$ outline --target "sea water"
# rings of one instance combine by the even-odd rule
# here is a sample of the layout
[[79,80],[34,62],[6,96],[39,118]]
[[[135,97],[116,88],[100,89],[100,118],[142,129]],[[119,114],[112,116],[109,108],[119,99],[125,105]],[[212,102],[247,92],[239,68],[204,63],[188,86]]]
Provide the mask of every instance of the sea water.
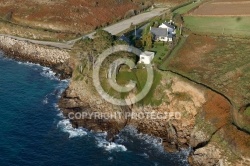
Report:
[[131,126],[127,126],[119,135],[119,139],[114,143],[110,143],[105,140],[106,133],[94,133],[83,128],[74,129],[68,120],[64,118],[57,106],[57,103],[63,90],[68,86],[70,80],[59,80],[50,69],[36,64],[19,62],[3,57],[3,53],[0,51],[0,166],[10,166],[14,165],[29,166],[48,166],[52,165],[57,166],[72,166],[113,165],[124,166],[143,165],[141,166],[153,165],[178,166],[187,165],[187,158],[188,150],[184,150],[179,153],[170,154],[165,152],[162,146],[157,139],[147,135],[138,134],[136,129]]

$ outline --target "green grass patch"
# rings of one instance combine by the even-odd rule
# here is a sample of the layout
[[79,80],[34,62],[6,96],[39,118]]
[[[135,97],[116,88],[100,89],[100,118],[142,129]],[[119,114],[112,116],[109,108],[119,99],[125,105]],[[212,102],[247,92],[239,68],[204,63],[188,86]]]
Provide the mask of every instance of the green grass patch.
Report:
[[175,10],[173,12],[174,15],[179,14],[184,14],[196,7],[202,3],[196,2],[195,3],[191,3],[182,7]]
[[250,24],[250,17],[210,17],[192,16],[185,16],[184,18],[185,26],[191,30],[191,31],[206,34],[224,35],[249,36],[250,36],[250,30],[249,32]]
[[[161,73],[160,73],[155,70],[154,71],[154,77],[153,84],[150,90],[146,96],[139,102],[137,103],[140,105],[155,105],[153,106],[160,105],[162,102],[162,98],[166,97],[164,95],[163,97],[164,94],[159,92],[158,94],[157,92],[157,88],[160,83],[162,77]],[[147,79],[147,74],[146,69],[144,69],[136,73],[137,79],[138,77],[139,84],[141,87],[140,91],[145,86]],[[159,95],[163,95],[161,96],[157,96]]]
[[246,107],[248,108],[244,111],[244,115],[249,116],[250,116],[250,107]]
[[[117,83],[121,86],[125,86],[131,81],[136,82],[136,87],[131,91],[135,94],[137,94],[141,92],[146,84],[148,75],[147,74],[147,70],[143,68],[139,69],[136,69],[124,71],[120,71],[116,78]],[[157,90],[161,91],[157,93],[156,91],[162,77],[160,73],[154,70],[154,77],[153,84],[150,90],[146,96],[140,101],[136,104],[143,105],[160,105],[162,102],[162,100],[165,96],[161,93],[159,93],[163,91],[160,89]],[[130,92],[126,92],[122,93],[118,92],[112,88],[109,84],[108,79],[102,79],[101,83],[104,90],[110,95],[116,98],[120,99],[124,99],[128,96]]]
[[186,40],[186,37],[182,37],[175,47],[169,54],[169,55],[166,56],[162,62],[162,63],[159,67],[160,70],[167,70],[167,67],[168,65],[172,58],[173,59],[177,53],[182,47],[184,44]]
[[155,42],[152,49],[149,50],[156,53],[154,58],[153,61],[153,62],[158,63],[162,61],[165,57],[168,51],[168,45],[167,43],[159,42]]

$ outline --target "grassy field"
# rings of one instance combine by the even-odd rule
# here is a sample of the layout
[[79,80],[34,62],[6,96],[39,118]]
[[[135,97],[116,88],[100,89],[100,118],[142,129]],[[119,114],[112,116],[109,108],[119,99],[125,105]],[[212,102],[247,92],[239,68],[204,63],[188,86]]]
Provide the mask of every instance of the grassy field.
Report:
[[185,26],[191,30],[192,32],[204,34],[224,35],[229,36],[233,36],[231,35],[238,36],[250,36],[250,30],[249,32],[250,22],[250,17],[215,17],[189,16],[184,16],[184,18]]
[[210,37],[195,35],[190,35],[187,39],[183,46],[173,55],[174,57],[165,62],[162,66],[162,68],[174,71],[186,76],[195,81],[200,82],[224,94],[233,101],[237,108],[239,108],[244,105],[248,104],[250,99],[250,95],[249,91],[250,87],[250,42],[248,39],[242,39],[231,37]]
[[[182,75],[196,82],[203,84],[220,93],[227,97],[229,99],[236,110],[239,110],[249,104],[250,100],[250,95],[249,91],[250,87],[250,40],[248,39],[232,37],[216,37],[196,35],[191,34],[187,39],[183,46],[174,54],[172,58],[168,59],[162,67],[166,70],[169,70]],[[247,131],[250,131],[250,125],[249,121],[250,117],[249,108],[247,110],[239,113],[240,114],[237,118],[237,125]]]
[[[144,87],[146,83],[147,79],[147,74],[146,69],[140,68],[141,69],[125,70],[121,70],[117,76],[116,80],[119,85],[124,86],[128,84],[130,80],[136,83],[136,88],[132,90],[134,94],[138,94]],[[162,98],[164,98],[164,96],[157,96],[164,93],[160,93],[157,91],[158,87],[157,87],[160,83],[162,76],[160,73],[155,70],[154,71],[154,79],[153,84],[149,92],[144,99],[139,102],[136,104],[143,105],[158,105],[162,103]],[[107,79],[102,79],[102,85],[105,91],[106,92],[112,96],[116,98],[123,99],[127,97],[129,93],[120,93],[115,90],[111,87],[110,86]]]
[[153,62],[158,63],[160,63],[164,58],[166,55],[168,51],[168,45],[167,43],[159,42],[155,42],[152,49],[148,50],[156,53],[154,58],[153,61]]
[[179,41],[175,47],[167,57],[166,55],[162,62],[159,66],[159,69],[163,70],[167,70],[167,67],[170,60],[175,57],[175,55],[183,45],[185,43],[186,39],[185,37],[182,37],[180,41]]
[[177,9],[173,11],[174,16],[176,14],[185,14],[186,13],[197,6],[201,4],[202,3],[197,2],[196,3],[192,3],[183,7]]

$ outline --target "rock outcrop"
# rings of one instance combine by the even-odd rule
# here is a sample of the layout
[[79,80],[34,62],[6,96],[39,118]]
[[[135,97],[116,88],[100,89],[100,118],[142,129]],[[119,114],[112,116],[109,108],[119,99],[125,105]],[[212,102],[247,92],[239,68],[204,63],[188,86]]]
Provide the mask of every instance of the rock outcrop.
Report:
[[[83,127],[98,132],[107,130],[108,134],[107,140],[114,141],[116,135],[127,125],[131,125],[137,128],[139,132],[159,137],[163,145],[167,151],[172,152],[190,147],[194,150],[190,153],[189,161],[191,165],[248,165],[250,161],[249,156],[250,135],[238,129],[233,123],[233,116],[234,108],[228,99],[217,93],[201,85],[196,84],[175,74],[169,73],[165,73],[156,88],[152,98],[159,98],[159,94],[164,97],[159,105],[153,106],[145,105],[119,106],[113,105],[105,101],[96,91],[91,78],[78,81],[73,78],[69,86],[63,94],[61,99],[59,105],[66,117],[70,118],[74,127]],[[70,77],[72,73],[72,68],[74,68],[74,60],[70,58],[69,53],[66,51],[19,41],[6,37],[0,37],[0,48],[4,50],[8,55],[16,59],[28,61],[51,67],[55,70],[60,73],[62,77]],[[113,118],[100,116],[100,112],[103,115],[119,115]],[[166,118],[158,117],[154,115],[164,115]],[[133,114],[137,115],[136,117],[130,116]],[[146,116],[150,112],[150,117]]]
[[[92,85],[91,81],[72,81],[69,87],[65,92],[59,104],[60,107],[67,118],[71,112],[74,115],[78,115],[97,113],[122,115],[119,118],[107,119],[101,117],[97,118],[93,116],[77,118],[74,116],[71,120],[75,127],[84,127],[96,131],[108,131],[108,138],[111,142],[115,135],[127,125],[131,125],[137,128],[139,132],[152,135],[161,138],[163,145],[167,151],[172,152],[186,148],[192,147],[192,151],[189,158],[190,165],[233,165],[242,162],[242,159],[249,157],[247,154],[250,137],[243,132],[236,129],[232,124],[232,118],[231,113],[233,108],[229,101],[219,94],[211,90],[182,78],[176,75],[166,78],[162,78],[161,84],[157,86],[167,99],[157,106],[145,106],[136,105],[124,107],[115,106],[107,102],[99,96]],[[168,115],[168,118],[162,119],[152,118],[147,118],[147,113],[155,113]],[[127,113],[138,115],[144,115],[141,117],[125,117]],[[235,138],[234,134],[242,136],[237,139]],[[222,140],[226,140],[224,143]]]
[[71,65],[69,65],[70,61],[69,62],[70,57],[69,53],[67,51],[49,47],[38,45],[23,41],[19,41],[11,38],[10,37],[0,36],[0,49],[4,51],[8,56],[21,61],[27,61],[29,62],[38,63],[42,65],[50,67],[58,73],[63,78],[68,78],[71,76],[72,72]]

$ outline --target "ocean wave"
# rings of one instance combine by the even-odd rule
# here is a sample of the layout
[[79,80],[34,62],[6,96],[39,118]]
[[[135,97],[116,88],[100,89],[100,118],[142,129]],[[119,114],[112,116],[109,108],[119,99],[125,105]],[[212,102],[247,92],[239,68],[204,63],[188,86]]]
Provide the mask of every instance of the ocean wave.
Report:
[[62,93],[63,93],[68,86],[69,84],[69,79],[63,79],[65,80],[61,80],[59,84],[57,86],[54,92],[52,92],[56,95],[57,99],[61,98]]
[[42,102],[44,106],[45,105],[48,104],[48,96],[46,95]]
[[[18,64],[23,65],[29,66],[32,67],[39,67],[41,70],[40,75],[42,75],[42,76],[50,79],[51,80],[58,80],[58,81],[60,80],[57,76],[55,72],[53,72],[51,68],[42,66],[41,65],[37,63],[27,62],[23,62],[17,61]],[[36,70],[38,70],[38,68],[33,68]]]
[[162,143],[162,139],[157,137],[156,137],[146,134],[139,133],[137,129],[134,127],[130,125],[128,126],[127,126],[122,130],[118,136],[117,142],[128,144],[138,144],[138,146],[143,147],[144,150],[147,149],[149,150],[149,153],[151,151],[159,153],[165,153],[164,147],[163,147]]
[[107,151],[117,151],[115,152],[123,151],[127,151],[127,148],[123,145],[117,144],[113,142],[102,141],[98,143],[98,147],[102,147],[103,148]]
[[122,152],[127,151],[127,148],[123,145],[113,142],[109,142],[105,139],[107,135],[107,133],[105,132],[101,133],[97,133],[95,134],[95,138],[97,142],[97,146],[104,149],[105,150],[110,152],[114,151],[118,152]]
[[174,153],[179,159],[179,161],[181,161],[183,165],[189,165],[187,161],[188,161],[188,157],[192,150],[192,148],[190,147],[187,149],[183,149],[179,152]]
[[191,149],[191,148],[186,149],[182,149],[180,152],[172,153],[167,153],[164,148],[162,144],[162,139],[146,134],[139,133],[137,129],[134,127],[129,125],[124,128],[120,133],[117,140],[118,142],[123,144],[132,150],[135,149],[134,145],[136,144],[136,150],[141,152],[137,155],[143,156],[144,158],[148,158],[154,156],[160,158],[158,157],[165,158],[169,158],[172,160],[176,160],[180,161],[183,165],[188,165],[187,159],[190,153]]
[[57,127],[61,129],[64,132],[69,134],[69,138],[80,137],[85,136],[87,135],[87,131],[85,129],[81,128],[73,128],[72,124],[70,123],[69,119],[62,119],[64,120],[60,120],[58,123]]
[[31,67],[36,66],[43,67],[39,64],[30,62],[26,61],[28,62],[23,62],[17,61],[18,64],[23,65],[30,66]]
[[56,76],[56,73],[52,71],[49,67],[44,67],[43,66],[42,71],[40,74],[44,77],[49,78],[51,80],[59,80],[57,81],[61,80]]
[[[57,86],[55,87],[54,91],[48,94],[44,97],[43,102],[42,100],[43,105],[46,105],[52,101],[53,101],[54,103],[55,99],[60,99],[62,94],[65,90],[68,85],[69,81],[67,80],[61,80]],[[55,103],[53,104],[55,108],[59,111],[57,103]]]
[[144,157],[145,158],[149,158],[149,155],[146,153],[142,153],[137,155]]
[[[88,132],[88,130],[83,128],[73,128],[72,124],[71,124],[69,119],[65,119],[65,118],[57,103],[54,103],[53,105],[56,111],[57,110],[58,111],[57,118],[58,116],[60,120],[58,121],[57,126],[62,131],[69,134],[69,138],[83,137],[84,136],[88,135],[92,137],[96,140],[96,145],[101,148],[102,148],[107,151],[111,152],[115,151],[116,152],[122,152],[127,151],[127,148],[123,145],[113,142],[109,142],[106,140],[107,132],[101,132],[97,133],[93,132]],[[69,84],[69,80],[61,80],[55,89],[53,93],[49,94],[51,95],[55,95],[57,97],[55,98],[60,98],[63,92],[68,85]],[[47,73],[46,71],[50,71],[50,69],[45,67],[42,69]],[[46,101],[47,100],[46,96],[44,100]],[[52,73],[52,77],[53,79],[53,75]]]

